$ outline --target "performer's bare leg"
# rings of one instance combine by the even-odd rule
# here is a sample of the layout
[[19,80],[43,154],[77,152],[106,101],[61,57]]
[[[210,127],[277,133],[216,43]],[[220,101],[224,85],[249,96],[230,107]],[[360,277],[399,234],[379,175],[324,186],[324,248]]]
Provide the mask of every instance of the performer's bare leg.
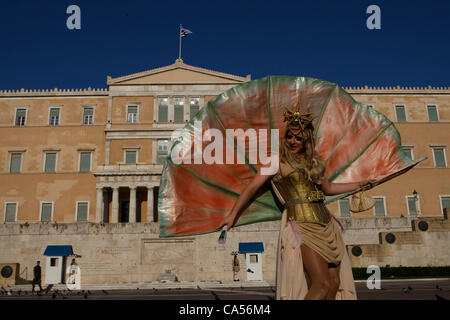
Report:
[[340,270],[340,266],[333,268],[329,268],[330,281],[331,285],[328,293],[326,299],[329,300],[335,300],[337,292],[339,288],[340,282],[339,272]]
[[301,250],[304,268],[308,275],[311,281],[311,285],[307,294],[305,297],[305,300],[322,300],[326,299],[331,287],[331,283],[330,274],[327,262],[322,257],[309,247],[302,245]]

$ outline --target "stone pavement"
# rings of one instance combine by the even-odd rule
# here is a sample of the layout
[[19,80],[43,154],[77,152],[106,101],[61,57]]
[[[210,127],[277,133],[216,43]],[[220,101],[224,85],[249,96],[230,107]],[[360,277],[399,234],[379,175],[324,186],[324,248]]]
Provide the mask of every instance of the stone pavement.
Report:
[[[168,282],[145,282],[125,283],[103,284],[82,284],[81,289],[84,290],[133,290],[138,289],[142,290],[149,289],[197,289],[220,288],[240,288],[275,287],[275,281],[238,281],[234,282],[216,281],[179,282],[178,282],[166,281]],[[391,280],[385,279],[381,280],[381,284],[398,283],[404,283],[419,282],[450,281],[450,278],[434,278],[432,279],[399,279]],[[31,291],[33,285],[29,284],[24,284],[11,287],[2,286],[7,290],[11,289],[14,291]],[[66,284],[56,284],[51,287],[51,290],[66,290]],[[358,287],[365,287],[366,280],[355,280],[355,285]],[[48,286],[43,284],[42,286],[44,290]]]
[[[199,281],[197,282],[144,282],[126,283],[104,284],[82,284],[81,289],[84,290],[117,290],[150,289],[177,289],[220,288],[236,288],[259,287],[271,287],[275,286],[275,281],[240,281],[234,282],[212,281]],[[24,285],[17,285],[9,288],[5,286],[3,287],[8,290],[11,289],[14,291],[32,291],[32,284],[26,284]],[[51,287],[51,290],[63,290],[67,289],[65,284],[56,284]],[[47,285],[43,284],[42,286],[45,291]]]

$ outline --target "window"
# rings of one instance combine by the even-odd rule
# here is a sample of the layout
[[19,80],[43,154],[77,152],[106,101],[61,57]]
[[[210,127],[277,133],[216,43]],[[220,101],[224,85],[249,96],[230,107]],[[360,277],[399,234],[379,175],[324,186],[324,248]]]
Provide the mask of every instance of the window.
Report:
[[57,267],[58,265],[58,260],[60,259],[56,258],[50,258],[50,266],[53,267]]
[[433,153],[434,163],[436,168],[445,168],[447,167],[446,162],[445,151],[444,147],[437,147],[433,148]]
[[40,221],[43,222],[47,222],[52,221],[53,211],[53,203],[51,202],[41,202],[41,214]]
[[409,158],[409,159],[414,160],[413,147],[403,147],[403,150]]
[[18,108],[17,110],[16,108],[15,125],[16,126],[24,126],[26,122],[26,119],[27,109],[22,108]]
[[79,173],[80,172],[90,172],[91,170],[91,152],[80,152]]
[[21,172],[22,154],[23,153],[11,153],[10,168],[10,173],[19,173]]
[[444,209],[447,209],[447,214],[450,213],[450,196],[440,196],[442,212],[444,213]]
[[196,97],[192,98],[190,98],[190,120],[199,112],[200,106],[200,98]]
[[343,217],[349,217],[351,216],[350,209],[350,200],[348,199],[343,199],[339,200],[339,206],[340,216]]
[[130,123],[137,123],[138,115],[138,106],[136,105],[131,105],[127,106],[127,122]]
[[53,125],[55,126],[59,125],[60,109],[61,108],[50,107],[49,112],[49,125]]
[[417,209],[416,204],[417,200],[416,198],[412,196],[408,196],[407,199],[407,203],[408,215],[413,216],[417,216]]
[[427,105],[427,109],[428,113],[429,122],[438,122],[439,120],[438,114],[437,107],[436,105]]
[[45,152],[44,171],[44,172],[48,173],[52,173],[56,172],[56,168],[57,154],[54,152],[47,152],[46,154]]
[[168,140],[158,140],[157,159],[157,163],[163,164],[166,159],[168,155]]
[[254,254],[251,254],[250,257],[250,263],[258,263],[258,255]]
[[17,203],[6,203],[5,208],[5,212],[4,221],[7,222],[16,222],[17,212]]
[[406,114],[405,106],[403,105],[396,105],[395,108],[397,120],[397,122],[405,122],[407,121]]
[[83,110],[83,124],[86,125],[92,125],[93,123],[94,108],[92,107],[84,107]]
[[374,212],[375,212],[375,216],[386,216],[385,200],[384,197],[374,197],[375,201]]
[[137,151],[135,150],[126,150],[125,153],[125,163],[128,164],[136,164],[137,162]]
[[88,221],[89,203],[90,202],[77,202],[76,217],[76,221],[79,222],[84,222]]
[[175,98],[174,113],[174,122],[184,122],[184,98]]
[[168,98],[159,98],[158,113],[158,122],[168,122]]

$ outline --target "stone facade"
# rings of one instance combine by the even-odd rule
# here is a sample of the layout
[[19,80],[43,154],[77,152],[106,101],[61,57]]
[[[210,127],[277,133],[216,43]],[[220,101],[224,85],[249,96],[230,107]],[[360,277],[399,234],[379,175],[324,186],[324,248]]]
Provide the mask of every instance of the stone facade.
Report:
[[[232,265],[233,259],[232,252],[237,251],[240,242],[263,242],[262,264],[263,280],[275,282],[276,254],[280,222],[266,222],[236,228],[228,234],[228,239],[225,245],[218,245],[218,233],[189,237],[167,238],[159,238],[158,223],[67,223],[61,224],[49,223],[9,224],[0,225],[1,263],[20,263],[21,279],[31,280],[33,267],[36,260],[41,259],[47,245],[58,244],[71,244],[76,254],[83,256],[78,260],[82,273],[83,284],[102,284],[140,282],[154,282],[168,270],[180,281],[233,281]],[[341,220],[345,229],[344,238],[353,267],[367,267],[371,265],[386,266],[450,266],[450,254],[448,250],[448,244],[450,240],[450,224],[448,219],[438,218],[411,219],[407,218],[346,218]],[[240,254],[241,269],[239,277],[243,282],[247,279],[244,254]],[[394,243],[387,243],[386,234],[392,234],[396,237]],[[362,254],[357,256],[351,252],[355,246],[361,248]],[[422,221],[427,222],[427,230],[421,231],[418,225]],[[43,265],[43,275],[45,276],[45,265]]]

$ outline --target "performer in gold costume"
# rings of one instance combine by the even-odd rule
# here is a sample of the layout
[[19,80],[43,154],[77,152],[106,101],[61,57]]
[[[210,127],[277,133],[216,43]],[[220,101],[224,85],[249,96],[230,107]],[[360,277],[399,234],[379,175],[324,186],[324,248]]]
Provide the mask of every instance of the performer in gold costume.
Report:
[[325,163],[314,149],[312,119],[312,114],[303,114],[287,110],[284,115],[287,126],[286,133],[282,142],[279,171],[273,176],[263,175],[259,172],[240,195],[225,223],[229,228],[234,224],[242,210],[264,183],[270,179],[276,194],[285,208],[282,218],[277,257],[277,299],[285,300],[306,299],[356,299],[356,293],[349,259],[344,246],[340,224],[331,214],[324,203],[325,195],[334,195],[354,190],[366,185],[370,185],[371,181],[362,181],[354,183],[330,183],[324,180]]

